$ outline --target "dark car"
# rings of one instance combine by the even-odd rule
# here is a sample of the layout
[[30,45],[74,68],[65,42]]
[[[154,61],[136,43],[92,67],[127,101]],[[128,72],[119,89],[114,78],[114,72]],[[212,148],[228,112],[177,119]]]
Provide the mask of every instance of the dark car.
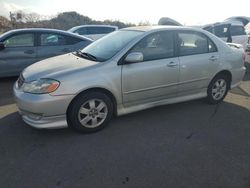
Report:
[[92,41],[91,39],[78,35],[68,32],[59,30],[51,29],[47,29],[35,28],[33,29],[19,29],[10,31],[0,35],[0,77],[17,76],[23,69],[32,64],[43,59],[75,51],[82,49],[91,43]]

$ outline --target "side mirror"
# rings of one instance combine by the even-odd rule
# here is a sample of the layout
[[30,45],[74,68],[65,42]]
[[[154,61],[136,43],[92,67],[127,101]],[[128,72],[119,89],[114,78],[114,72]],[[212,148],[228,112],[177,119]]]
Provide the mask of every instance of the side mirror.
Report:
[[1,42],[0,43],[0,50],[4,50],[5,48],[5,44]]
[[125,61],[125,62],[129,63],[133,63],[142,62],[143,60],[143,54],[140,52],[133,52],[131,53],[130,53],[126,56]]

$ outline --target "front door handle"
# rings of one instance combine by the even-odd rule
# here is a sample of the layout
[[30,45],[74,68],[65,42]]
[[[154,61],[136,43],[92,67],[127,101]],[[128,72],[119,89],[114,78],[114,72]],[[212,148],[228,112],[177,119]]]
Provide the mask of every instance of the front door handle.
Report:
[[211,61],[216,61],[218,58],[214,56],[212,56],[208,59]]
[[179,64],[175,62],[171,62],[167,64],[167,67],[175,67]]
[[27,50],[23,52],[26,54],[34,54],[34,50]]

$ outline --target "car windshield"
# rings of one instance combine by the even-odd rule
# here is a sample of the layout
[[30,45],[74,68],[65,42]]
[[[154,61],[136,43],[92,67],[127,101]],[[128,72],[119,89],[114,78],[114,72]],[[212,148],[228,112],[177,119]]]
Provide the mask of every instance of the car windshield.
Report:
[[121,31],[116,31],[111,33],[104,37],[96,41],[85,48],[80,52],[87,54],[90,54],[95,57],[96,57],[97,60],[101,62],[105,61],[111,58],[115,55],[122,49],[130,42],[135,38],[138,36],[143,34],[143,32],[139,31],[123,30],[119,30]]

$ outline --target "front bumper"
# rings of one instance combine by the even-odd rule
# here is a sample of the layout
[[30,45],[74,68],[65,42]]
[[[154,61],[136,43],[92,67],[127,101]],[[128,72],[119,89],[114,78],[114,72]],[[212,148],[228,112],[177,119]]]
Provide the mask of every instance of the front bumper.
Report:
[[28,124],[36,128],[50,128],[50,129],[67,127],[66,114],[67,109],[70,103],[74,97],[74,95],[65,95],[55,96],[48,94],[39,94],[41,95],[35,94],[25,93],[19,90],[14,86],[14,94],[18,109],[24,121]]
[[38,120],[33,118],[26,114],[26,115],[21,112],[20,113],[22,116],[23,121],[33,127],[40,129],[55,129],[64,128],[68,127],[66,119],[66,116],[64,115],[57,116],[43,117],[42,118]]

